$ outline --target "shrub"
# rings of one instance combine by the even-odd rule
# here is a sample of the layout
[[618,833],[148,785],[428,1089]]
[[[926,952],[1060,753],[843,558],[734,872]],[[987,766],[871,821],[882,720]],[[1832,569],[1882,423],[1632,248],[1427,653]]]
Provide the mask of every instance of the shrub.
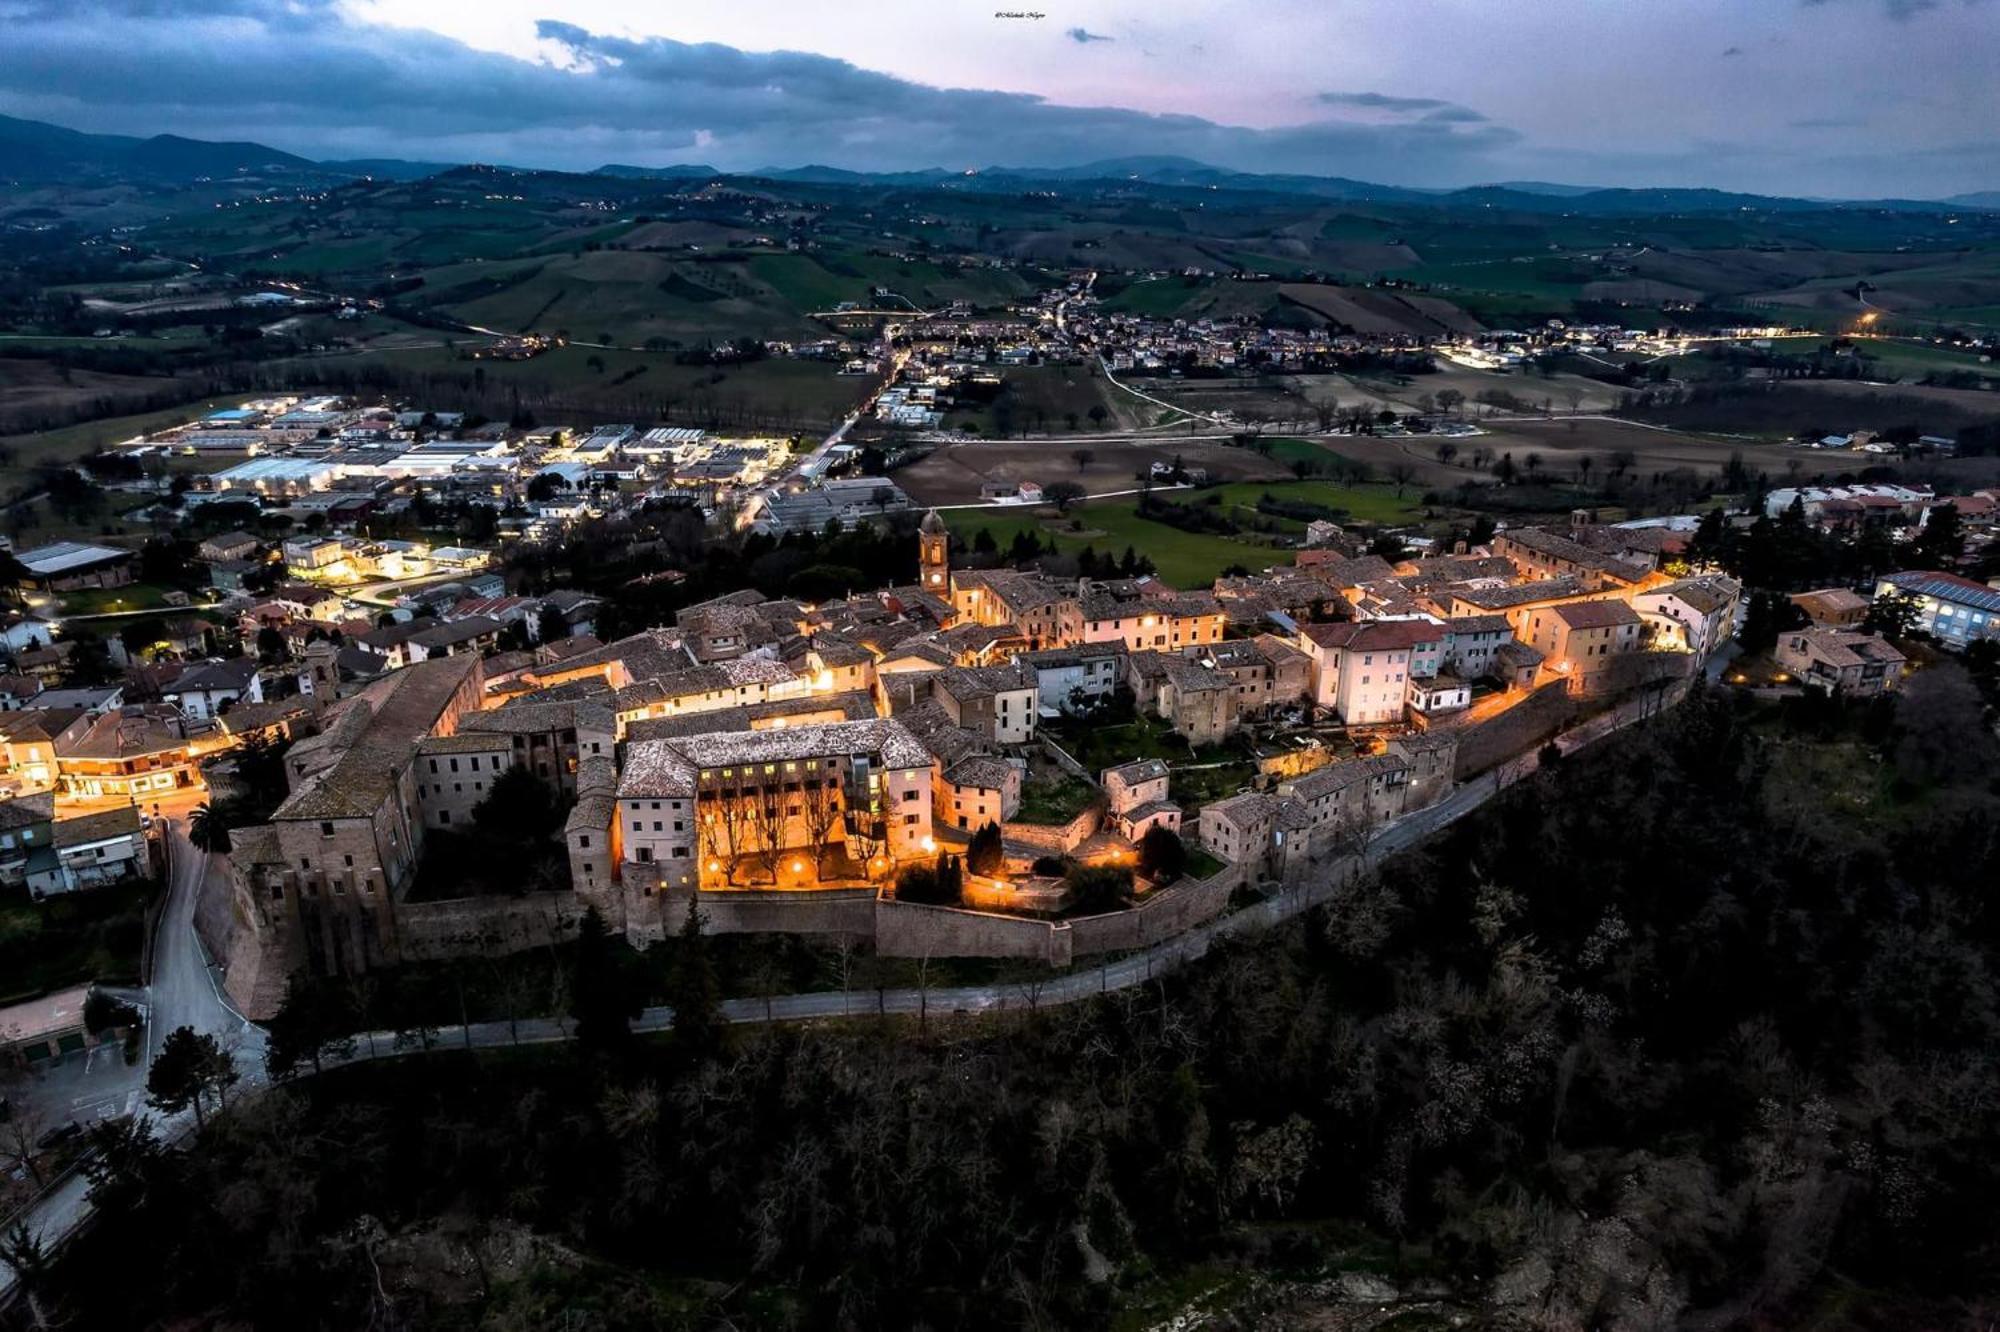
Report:
[[1178,834],[1164,827],[1154,826],[1145,833],[1138,845],[1138,867],[1145,877],[1159,883],[1173,882],[1185,872],[1188,859],[1187,848]]
[[932,905],[959,905],[963,896],[962,869],[958,858],[939,852],[936,863],[928,866],[920,865],[906,868],[897,877],[895,893],[897,900]]
[[1075,909],[1082,914],[1101,914],[1122,909],[1128,904],[1132,889],[1132,871],[1127,867],[1106,865],[1086,867],[1074,872],[1069,881]]
[[964,868],[971,873],[990,877],[997,874],[1004,868],[1005,860],[1001,832],[997,824],[988,822],[975,833],[969,844],[964,860]]

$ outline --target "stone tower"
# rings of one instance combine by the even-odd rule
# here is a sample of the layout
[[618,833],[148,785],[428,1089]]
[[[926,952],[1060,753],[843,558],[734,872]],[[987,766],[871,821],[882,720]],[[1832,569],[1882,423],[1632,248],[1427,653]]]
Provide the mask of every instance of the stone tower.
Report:
[[924,591],[948,599],[950,595],[949,536],[944,522],[933,508],[925,516],[919,525],[920,559],[920,582]]
[[299,685],[310,706],[316,713],[339,699],[338,645],[323,639],[307,645],[304,651],[304,667],[299,674]]

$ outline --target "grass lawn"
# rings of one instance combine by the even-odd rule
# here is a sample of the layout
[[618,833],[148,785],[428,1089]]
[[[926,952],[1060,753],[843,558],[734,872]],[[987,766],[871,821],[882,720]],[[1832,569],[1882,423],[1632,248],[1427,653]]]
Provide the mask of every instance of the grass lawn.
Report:
[[61,599],[64,612],[69,615],[87,615],[167,607],[165,589],[147,584],[134,584],[114,589],[84,589],[62,594]]
[[1210,803],[1236,794],[1252,783],[1256,775],[1256,765],[1246,759],[1213,765],[1176,767],[1171,775],[1170,796],[1190,813]]
[[1982,362],[1978,356],[1955,348],[1936,346],[1924,342],[1879,339],[1864,341],[1858,344],[1861,357],[1900,377],[1916,379],[1935,372],[1968,371],[1989,380],[2000,378],[2000,366],[1990,361]]
[[1117,724],[1063,720],[1043,722],[1042,731],[1090,772],[1099,772],[1108,767],[1148,758],[1160,758],[1170,763],[1191,761],[1192,751],[1187,741],[1172,731],[1168,724],[1156,718],[1142,718]]
[[1021,806],[1013,821],[1043,825],[1062,825],[1076,817],[1098,797],[1098,791],[1087,782],[1072,776],[1058,779],[1029,780],[1023,784]]
[[1221,870],[1226,864],[1203,847],[1190,847],[1186,867],[1186,877],[1193,879],[1206,879]]
[[1119,723],[1068,721],[1044,722],[1042,732],[1091,772],[1142,759],[1158,758],[1171,767],[1169,797],[1191,813],[1202,805],[1233,794],[1252,783],[1256,774],[1256,764],[1232,744],[1193,746],[1159,718],[1144,717]]
[[21,889],[10,889],[0,896],[0,1005],[95,981],[136,983],[143,946],[145,911],[156,886],[149,881],[59,895],[37,904]]

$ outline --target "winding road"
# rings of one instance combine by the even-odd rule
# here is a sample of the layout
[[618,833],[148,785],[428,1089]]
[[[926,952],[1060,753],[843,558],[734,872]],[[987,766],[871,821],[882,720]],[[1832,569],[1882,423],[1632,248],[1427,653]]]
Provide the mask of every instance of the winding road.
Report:
[[[227,891],[218,860],[196,849],[186,838],[186,816],[195,797],[182,797],[174,813],[163,812],[158,822],[168,849],[168,894],[152,939],[150,984],[129,996],[147,1016],[144,1058],[126,1066],[115,1044],[75,1054],[31,1081],[7,1083],[6,1091],[16,1104],[41,1116],[53,1128],[69,1122],[86,1123],[145,1111],[145,1075],[161,1038],[182,1025],[213,1036],[235,1055],[246,1088],[264,1083],[265,1032],[231,1008],[194,926],[197,903],[205,884],[212,891]],[[59,1245],[89,1217],[88,1181],[74,1168],[53,1180],[22,1218],[49,1250]],[[191,1112],[157,1119],[161,1137],[177,1142],[195,1127]],[[14,1278],[11,1269],[0,1261],[0,1306],[11,1296]]]

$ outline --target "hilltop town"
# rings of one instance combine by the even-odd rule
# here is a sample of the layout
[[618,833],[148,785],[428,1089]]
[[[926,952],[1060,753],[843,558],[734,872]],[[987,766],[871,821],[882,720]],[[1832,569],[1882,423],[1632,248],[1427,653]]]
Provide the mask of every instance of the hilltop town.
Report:
[[[1664,706],[1735,658],[1746,609],[1742,585],[1712,559],[1716,525],[1653,521],[1506,527],[1479,545],[1398,554],[1322,522],[1288,563],[1183,590],[1145,572],[1068,575],[969,557],[940,512],[876,511],[906,552],[908,580],[818,601],[741,590],[680,607],[670,622],[600,639],[600,597],[576,591],[510,593],[490,551],[335,535],[337,500],[324,533],[269,541],[248,530],[212,534],[198,550],[258,654],[132,668],[127,682],[86,690],[12,676],[5,755],[18,821],[50,820],[52,798],[90,813],[52,823],[64,867],[93,852],[119,817],[118,865],[143,867],[141,812],[191,790],[230,790],[241,746],[280,752],[283,791],[259,791],[226,837],[230,903],[208,919],[229,998],[253,1018],[276,1014],[293,975],[351,976],[462,955],[494,957],[572,937],[587,910],[639,948],[674,934],[694,911],[706,930],[858,938],[886,957],[1010,957],[1050,965],[1157,942],[1365,848],[1373,832],[1533,753],[1586,716]],[[1956,645],[1992,637],[1994,590],[1957,574],[1887,573],[1872,597],[1832,588],[1795,597],[1766,661],[1780,679],[1853,697],[1895,690],[1910,664],[1870,610],[1885,600],[1905,609],[1894,627]],[[1889,529],[1918,540],[1939,501],[1925,491],[1879,485],[1772,491],[1767,516],[1830,535]],[[615,426],[578,434],[559,461],[525,446],[535,477],[569,466],[637,468],[712,448],[694,431],[666,441]],[[124,585],[131,556],[83,545],[18,554],[48,598]],[[518,455],[472,438],[408,447],[402,459],[443,451],[451,486],[483,485],[479,458]],[[376,434],[376,416],[319,405],[287,408],[267,428],[336,426],[348,444]],[[473,843],[503,833],[495,809],[550,812],[499,874]],[[89,886],[90,876],[51,880],[27,837],[15,869],[38,894]],[[298,474],[368,463],[363,444],[288,463]],[[223,471],[203,503],[233,503],[235,478]]]

